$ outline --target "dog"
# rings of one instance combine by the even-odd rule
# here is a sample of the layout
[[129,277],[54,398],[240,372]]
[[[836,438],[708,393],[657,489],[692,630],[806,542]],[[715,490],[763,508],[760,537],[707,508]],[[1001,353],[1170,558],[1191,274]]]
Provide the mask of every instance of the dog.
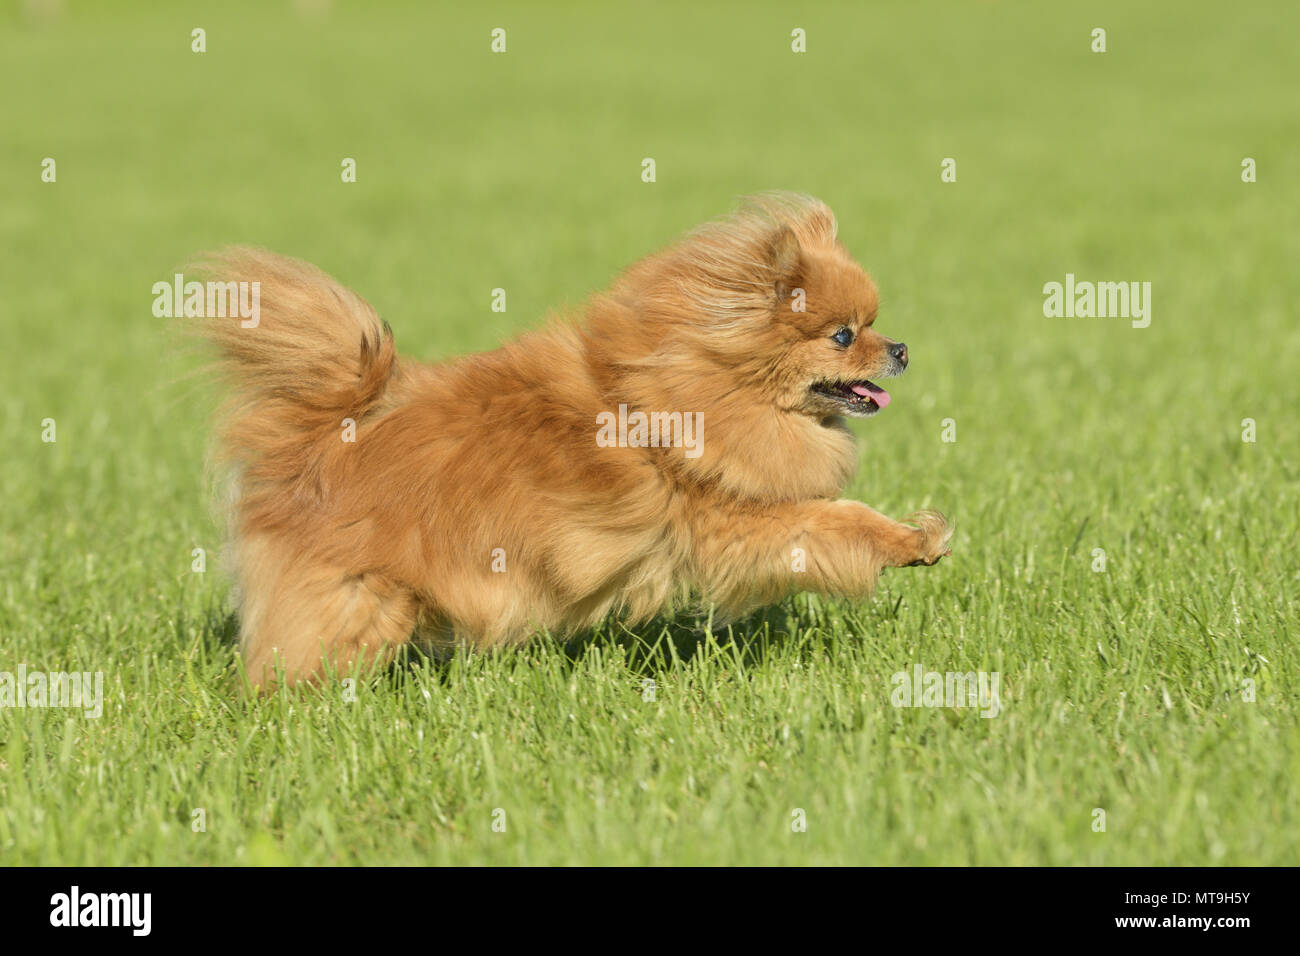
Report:
[[224,281],[261,283],[258,324],[211,318],[197,324],[232,392],[215,448],[231,477],[229,532],[245,673],[262,690],[392,658],[405,643],[490,648],[520,644],[539,632],[570,636],[614,614],[632,626],[691,601],[710,602],[721,619],[734,620],[801,590],[854,598],[868,595],[883,568],[934,564],[949,553],[950,526],[942,514],[926,510],[901,523],[842,495],[859,458],[845,419],[873,417],[891,403],[878,381],[901,374],[909,362],[907,347],[875,331],[878,289],[839,241],[831,209],[811,196],[763,194],[635,264],[573,316],[563,316],[494,350],[430,366],[398,356],[390,328],[362,298],[309,264],[254,248],[235,248],[208,259],[201,270]]

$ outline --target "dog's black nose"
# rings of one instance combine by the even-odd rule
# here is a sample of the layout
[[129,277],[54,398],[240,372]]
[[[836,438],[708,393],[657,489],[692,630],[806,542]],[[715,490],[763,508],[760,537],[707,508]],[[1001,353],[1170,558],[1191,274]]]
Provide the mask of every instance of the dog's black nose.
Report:
[[899,342],[890,345],[888,351],[892,356],[904,369],[908,363],[908,354],[906,344]]

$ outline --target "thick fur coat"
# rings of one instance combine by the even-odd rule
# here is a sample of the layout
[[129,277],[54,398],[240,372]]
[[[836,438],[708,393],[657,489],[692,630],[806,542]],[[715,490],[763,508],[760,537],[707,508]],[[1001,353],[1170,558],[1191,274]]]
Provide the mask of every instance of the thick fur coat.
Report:
[[[280,670],[290,682],[320,675],[326,659],[339,668],[383,660],[408,640],[493,647],[520,643],[541,630],[565,635],[617,614],[633,625],[688,599],[703,599],[733,618],[801,589],[850,597],[868,594],[883,567],[934,563],[947,552],[950,530],[941,515],[926,511],[901,524],[841,495],[859,460],[845,417],[875,414],[890,401],[874,380],[902,372],[907,348],[875,332],[877,288],[836,239],[835,217],[816,199],[781,194],[762,196],[631,267],[581,312],[491,351],[432,366],[399,357],[390,328],[362,298],[308,264],[251,248],[233,249],[208,261],[206,274],[223,281],[260,282],[260,318],[254,329],[231,319],[201,319],[232,392],[217,449],[235,477],[230,529],[245,669],[255,685],[272,687]],[[639,412],[662,425],[656,445],[634,423],[626,435],[610,424]]]

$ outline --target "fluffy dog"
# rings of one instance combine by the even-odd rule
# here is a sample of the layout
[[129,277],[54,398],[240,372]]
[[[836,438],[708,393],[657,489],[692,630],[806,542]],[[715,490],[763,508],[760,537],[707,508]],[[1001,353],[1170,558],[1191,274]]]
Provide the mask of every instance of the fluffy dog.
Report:
[[876,382],[905,370],[907,347],[876,332],[877,288],[838,242],[832,211],[811,197],[763,195],[631,267],[576,317],[524,335],[494,351],[431,366],[397,356],[390,328],[363,299],[310,265],[257,249],[233,249],[210,260],[204,271],[224,281],[260,282],[261,314],[256,327],[209,317],[200,326],[216,347],[233,395],[217,446],[235,477],[230,528],[245,668],[255,686],[317,677],[328,661],[340,668],[386,660],[406,641],[491,647],[518,644],[541,630],[564,636],[616,614],[632,625],[694,597],[732,619],[801,589],[846,596],[867,595],[884,567],[933,564],[947,553],[951,531],[942,515],[923,511],[902,524],[841,495],[858,461],[845,418],[876,415],[891,399]]

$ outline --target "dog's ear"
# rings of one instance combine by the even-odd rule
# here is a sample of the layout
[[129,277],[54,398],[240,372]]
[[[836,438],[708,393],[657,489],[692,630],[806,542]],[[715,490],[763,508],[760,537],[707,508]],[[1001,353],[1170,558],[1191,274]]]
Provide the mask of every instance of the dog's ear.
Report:
[[773,283],[773,290],[775,298],[778,303],[786,301],[802,281],[804,270],[803,254],[798,238],[788,226],[783,226],[770,240],[768,248],[768,260]]

